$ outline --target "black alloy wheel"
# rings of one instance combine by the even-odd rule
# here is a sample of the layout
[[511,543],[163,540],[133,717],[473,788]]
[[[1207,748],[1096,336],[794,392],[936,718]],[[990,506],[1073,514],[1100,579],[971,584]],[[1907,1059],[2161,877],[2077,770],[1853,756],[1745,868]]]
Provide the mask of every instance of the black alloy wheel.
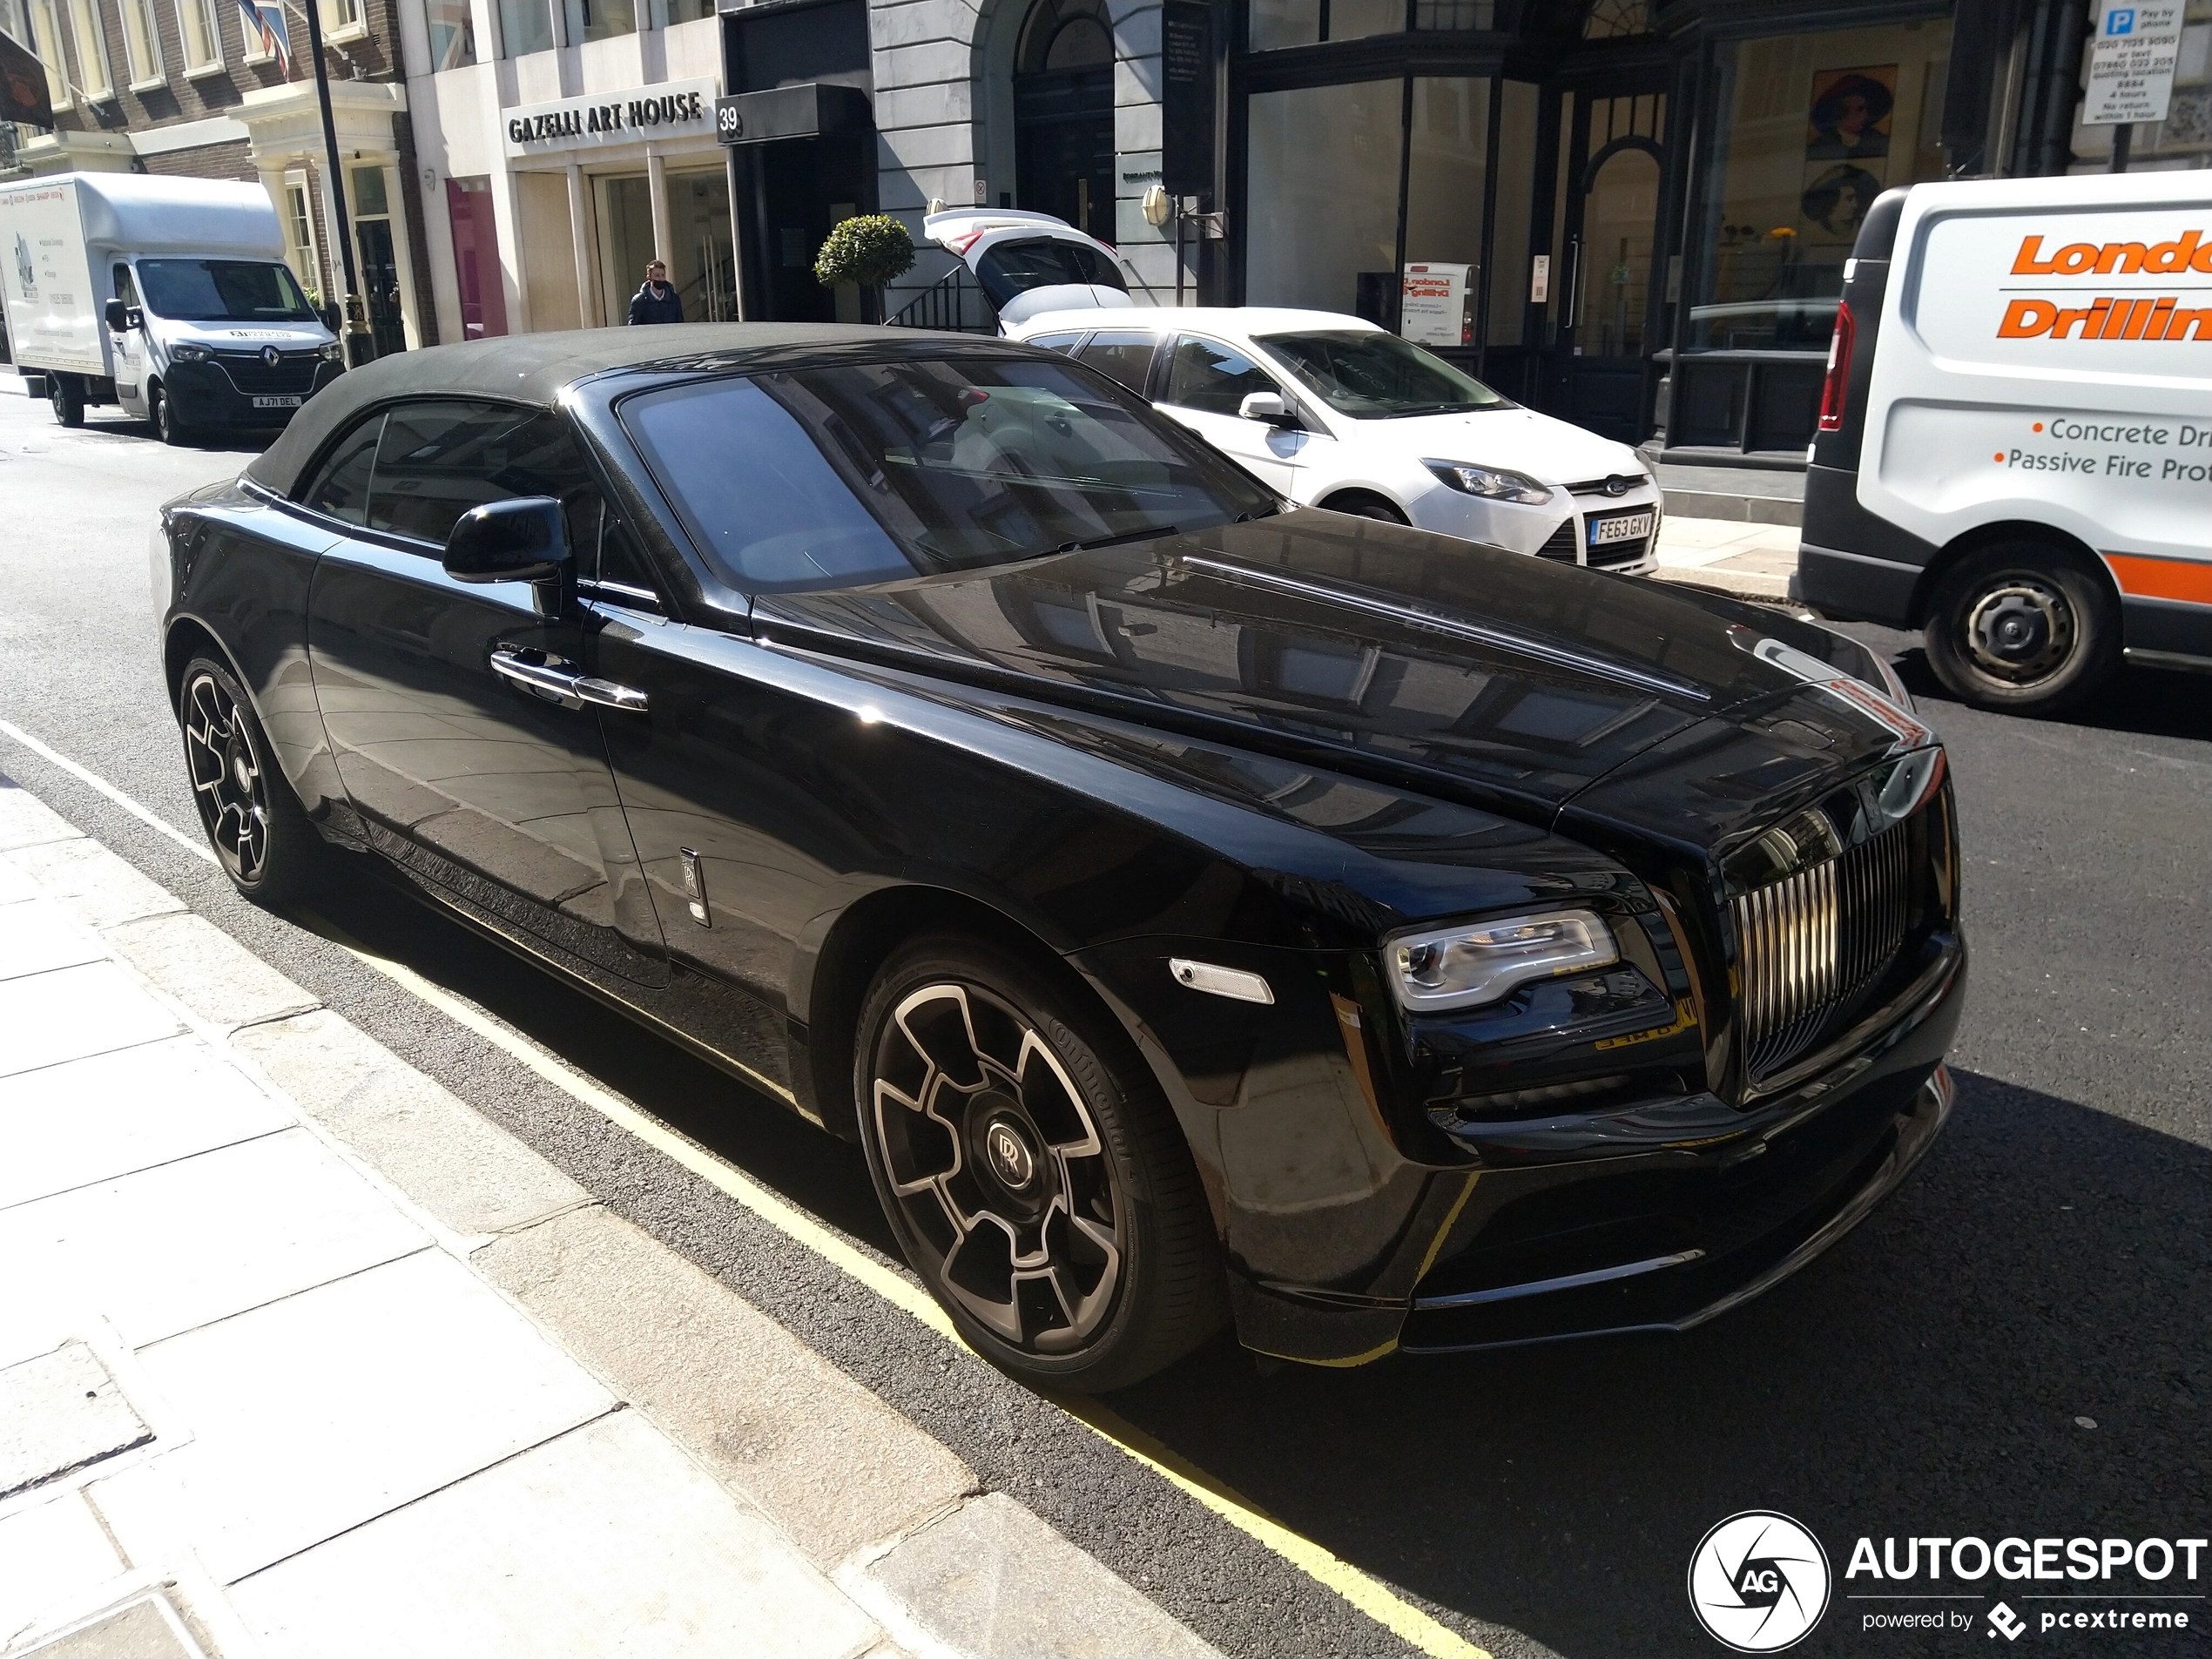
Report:
[[1035,964],[982,941],[943,937],[916,941],[894,954],[877,977],[857,1027],[855,1082],[863,1138],[878,1193],[907,1258],[970,1343],[1003,1368],[1036,1385],[1092,1390],[1119,1388],[1171,1363],[1219,1325],[1225,1290],[1211,1212],[1178,1125],[1142,1061],[1108,1015]]
[[280,771],[273,766],[266,737],[237,682],[225,667],[204,657],[188,664],[179,689],[179,718],[189,777],[205,832],[225,871],[242,895],[268,904],[297,896],[310,886],[324,846]]
[[1932,598],[1925,635],[1930,666],[1945,685],[1969,705],[1996,711],[2044,714],[2061,712],[2091,698],[2114,677],[2121,664],[2121,618],[2105,574],[2068,550],[2031,542],[1995,545],[1970,555],[1942,577]]
[[57,422],[66,428],[82,428],[84,421],[85,403],[82,387],[72,377],[58,374],[51,374],[46,377],[50,402]]
[[1403,526],[1410,524],[1409,519],[1395,504],[1380,496],[1363,492],[1346,492],[1331,499],[1325,505],[1327,510],[1379,522]]

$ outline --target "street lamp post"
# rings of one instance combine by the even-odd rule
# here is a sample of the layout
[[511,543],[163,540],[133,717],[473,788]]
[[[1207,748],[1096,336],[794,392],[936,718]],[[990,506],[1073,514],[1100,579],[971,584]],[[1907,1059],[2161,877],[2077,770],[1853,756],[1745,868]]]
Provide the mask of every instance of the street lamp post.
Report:
[[359,286],[349,225],[343,167],[336,136],[326,65],[320,13],[321,0],[303,0],[326,152],[329,189],[345,283],[343,331],[348,367],[360,367],[374,357],[374,338],[368,327]]

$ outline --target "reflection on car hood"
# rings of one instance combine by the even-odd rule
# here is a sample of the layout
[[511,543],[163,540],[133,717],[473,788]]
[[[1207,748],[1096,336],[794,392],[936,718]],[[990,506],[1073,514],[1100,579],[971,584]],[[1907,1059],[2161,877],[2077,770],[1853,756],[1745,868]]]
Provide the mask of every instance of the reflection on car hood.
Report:
[[1302,510],[1250,523],[957,575],[859,589],[761,597],[752,613],[760,637],[774,643],[1060,705],[1463,800],[1513,807],[1523,819],[1547,821],[1561,804],[1623,762],[1707,720],[1733,725],[1788,705],[1817,768],[1904,741],[1878,701],[1812,696],[1804,672],[1754,654],[1759,639],[1777,633],[1800,652],[1857,651],[1851,643],[1746,607],[1366,521]]
[[1639,482],[1643,466],[1633,449],[1568,422],[1524,408],[1502,408],[1475,412],[1375,419],[1348,422],[1349,435],[1361,441],[1383,442],[1399,455],[1417,450],[1421,457],[1512,469],[1549,484],[1573,483],[1620,475]]

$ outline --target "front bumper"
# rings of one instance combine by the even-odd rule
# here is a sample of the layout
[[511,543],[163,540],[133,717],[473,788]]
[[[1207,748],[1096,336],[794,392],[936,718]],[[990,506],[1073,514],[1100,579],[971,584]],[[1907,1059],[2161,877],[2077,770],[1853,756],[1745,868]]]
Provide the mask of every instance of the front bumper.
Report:
[[[297,408],[263,408],[254,405],[254,393],[239,390],[220,361],[196,363],[173,362],[160,378],[178,416],[189,426],[199,428],[268,428],[286,425],[297,411]],[[318,361],[304,385],[287,378],[260,395],[298,395],[302,408],[306,401],[344,371],[341,364]]]
[[[1655,487],[1632,490],[1622,496],[1573,496],[1555,487],[1552,501],[1538,506],[1474,497],[1439,483],[1420,493],[1408,505],[1410,516],[1417,528],[1571,564],[1584,564],[1626,574],[1643,574],[1656,566],[1656,549],[1663,514],[1663,497]],[[1595,548],[1589,544],[1592,518],[1647,511],[1652,515],[1652,530],[1631,547],[1617,543]]]

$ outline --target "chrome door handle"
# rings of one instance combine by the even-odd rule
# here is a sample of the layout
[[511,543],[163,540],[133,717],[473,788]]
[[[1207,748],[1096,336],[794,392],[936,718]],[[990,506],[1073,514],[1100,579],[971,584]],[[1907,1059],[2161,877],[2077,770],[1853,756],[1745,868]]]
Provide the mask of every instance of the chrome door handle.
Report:
[[588,676],[555,661],[537,661],[511,648],[501,647],[492,651],[489,664],[495,673],[529,692],[570,708],[581,708],[587,704],[631,711],[644,711],[648,706],[647,693],[598,677]]

